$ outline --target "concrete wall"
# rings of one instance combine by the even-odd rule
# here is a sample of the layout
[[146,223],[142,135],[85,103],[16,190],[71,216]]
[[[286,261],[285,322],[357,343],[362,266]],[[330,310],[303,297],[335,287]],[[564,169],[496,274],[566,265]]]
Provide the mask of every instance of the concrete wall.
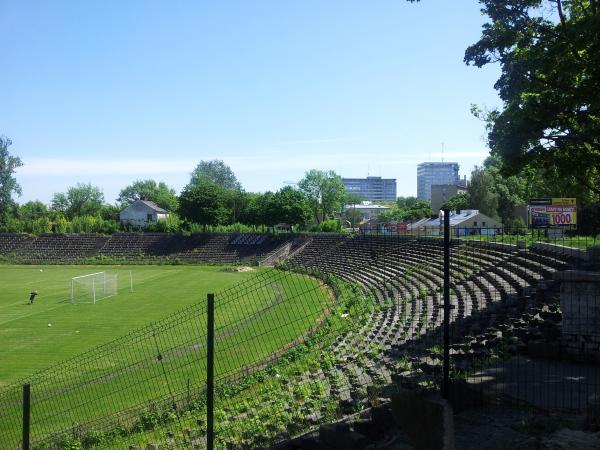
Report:
[[562,329],[561,344],[564,354],[577,360],[600,363],[600,272],[595,272],[576,270],[555,273],[555,279],[561,281],[560,300],[562,315]]

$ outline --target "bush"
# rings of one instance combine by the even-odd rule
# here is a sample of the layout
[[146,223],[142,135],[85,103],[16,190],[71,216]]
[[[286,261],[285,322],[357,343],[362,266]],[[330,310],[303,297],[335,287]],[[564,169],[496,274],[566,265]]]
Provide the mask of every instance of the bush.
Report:
[[338,233],[342,231],[340,222],[336,219],[330,219],[322,222],[313,228],[311,231],[322,232],[327,232]]

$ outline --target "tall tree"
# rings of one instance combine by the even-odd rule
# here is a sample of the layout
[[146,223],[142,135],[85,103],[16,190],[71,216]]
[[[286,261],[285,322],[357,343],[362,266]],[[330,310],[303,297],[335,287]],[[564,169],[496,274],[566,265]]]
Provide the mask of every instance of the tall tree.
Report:
[[178,200],[175,190],[162,181],[158,183],[150,179],[145,180],[137,180],[130,185],[121,190],[117,201],[124,207],[138,200],[148,200],[154,202],[159,206],[171,212],[176,211],[178,206]]
[[490,172],[486,171],[484,167],[476,167],[471,174],[471,179],[469,189],[469,193],[470,207],[478,210],[489,217],[498,218],[498,195],[495,188],[495,182],[494,178]]
[[301,191],[290,186],[285,186],[275,193],[273,197],[274,209],[276,212],[276,223],[285,223],[293,225],[299,225],[303,226],[310,218],[310,211],[308,201],[304,193]]
[[78,216],[88,215],[93,216],[100,214],[104,200],[104,196],[101,189],[88,183],[79,183],[75,186],[69,187],[66,193],[55,193],[52,200],[51,205],[52,209],[65,215],[71,219]]
[[600,63],[600,2],[593,0],[479,0],[489,20],[484,26],[480,40],[465,51],[465,63],[481,67],[493,63],[500,63],[502,73],[495,86],[503,103],[502,108],[484,113],[475,109],[488,123],[488,142],[493,154],[501,156],[504,162],[503,173],[516,174],[527,169],[542,170],[545,176],[556,176],[555,181],[572,186],[579,185],[587,187],[590,202],[600,200]]
[[324,171],[313,169],[305,173],[304,177],[298,184],[299,189],[306,195],[312,211],[314,218],[317,223],[341,209],[345,194],[344,187],[341,177],[333,171]]
[[203,225],[215,225],[227,223],[230,215],[230,211],[227,207],[227,191],[220,186],[205,178],[200,178],[194,183],[189,183],[182,192],[180,197],[179,212],[181,217],[189,221]]
[[5,224],[8,219],[10,212],[14,206],[14,202],[12,198],[13,194],[21,195],[21,188],[17,182],[14,174],[17,168],[23,165],[20,158],[10,154],[8,149],[12,145],[12,141],[8,138],[4,136],[0,136],[0,224]]
[[18,211],[18,215],[20,219],[27,221],[34,221],[42,217],[46,217],[48,214],[48,209],[46,205],[40,201],[29,201],[19,206]]
[[194,170],[191,175],[190,183],[194,184],[203,179],[208,179],[222,188],[230,190],[241,190],[241,185],[237,179],[232,169],[221,160],[213,160],[211,161],[201,161]]

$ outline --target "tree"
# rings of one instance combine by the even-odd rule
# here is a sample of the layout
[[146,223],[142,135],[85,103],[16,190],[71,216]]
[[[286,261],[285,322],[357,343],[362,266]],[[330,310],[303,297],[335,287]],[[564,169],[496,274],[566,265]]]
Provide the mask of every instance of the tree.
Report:
[[597,202],[600,197],[600,63],[600,3],[596,0],[479,0],[490,21],[484,25],[481,39],[465,51],[465,62],[479,67],[498,62],[503,71],[495,86],[503,103],[502,108],[484,113],[475,107],[474,113],[487,121],[489,144],[492,154],[500,156],[504,163],[503,174],[515,175],[527,170],[542,171],[545,176],[553,176],[555,181],[568,186],[585,186],[589,202]]
[[416,198],[414,202],[411,201],[406,204],[410,204],[410,207],[407,208],[402,215],[404,220],[415,220],[423,218],[431,217],[432,213],[432,207],[430,202],[426,200],[416,200]]
[[202,179],[208,179],[222,188],[230,190],[241,190],[241,184],[240,184],[231,168],[225,164],[222,160],[214,160],[210,161],[201,161],[194,170],[191,175],[190,183],[195,184]]
[[418,201],[416,197],[410,196],[408,197],[398,197],[396,201],[397,207],[404,210],[413,208],[417,202]]
[[295,189],[291,186],[285,186],[275,193],[273,197],[274,210],[276,211],[276,223],[284,223],[303,226],[310,218],[310,211],[308,201],[305,195],[302,191]]
[[469,209],[470,199],[468,193],[460,193],[443,202],[442,208],[447,208],[452,211],[457,211],[467,209]]
[[306,173],[304,177],[298,184],[299,189],[306,195],[315,220],[318,223],[335,212],[340,210],[343,202],[345,192],[343,183],[341,177],[333,171],[322,171],[313,169]]
[[181,194],[179,204],[179,210],[180,216],[189,221],[204,225],[217,225],[226,223],[230,215],[230,211],[227,207],[227,192],[225,189],[206,178],[200,178],[194,183],[189,183],[184,189]]
[[8,138],[4,136],[0,136],[0,224],[5,224],[9,217],[10,212],[14,205],[12,197],[13,194],[21,195],[21,188],[17,182],[14,174],[17,168],[23,166],[21,159],[18,157],[10,155],[8,148],[12,145],[12,141]]
[[19,206],[18,210],[18,214],[19,218],[25,221],[34,221],[42,217],[47,217],[48,213],[48,209],[46,205],[40,201],[30,201]]
[[344,206],[350,206],[344,213],[346,218],[350,223],[351,228],[356,228],[356,225],[359,224],[362,218],[362,214],[356,210],[356,205],[361,203],[364,199],[364,197],[354,193],[345,192],[344,199]]
[[170,212],[176,211],[178,206],[178,201],[176,191],[163,182],[156,183],[154,180],[149,179],[147,180],[137,180],[130,185],[121,190],[117,201],[124,207],[138,200],[146,200],[151,201]]
[[89,184],[78,183],[75,187],[69,187],[66,193],[55,193],[51,203],[51,208],[55,211],[63,214],[70,219],[79,216],[88,215],[95,216],[99,214],[102,209],[104,198],[102,191],[97,187]]
[[476,167],[471,174],[471,179],[469,189],[469,193],[470,207],[478,210],[482,213],[492,218],[498,218],[498,195],[495,189],[495,181],[492,175],[482,167]]

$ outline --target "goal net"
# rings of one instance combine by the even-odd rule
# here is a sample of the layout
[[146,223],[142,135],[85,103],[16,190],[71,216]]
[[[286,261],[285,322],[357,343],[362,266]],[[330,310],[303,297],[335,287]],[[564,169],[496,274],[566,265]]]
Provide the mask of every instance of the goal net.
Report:
[[101,300],[117,295],[117,290],[118,286],[117,279],[117,274],[109,274],[105,272],[100,272],[76,277],[71,279],[71,303],[95,303]]

